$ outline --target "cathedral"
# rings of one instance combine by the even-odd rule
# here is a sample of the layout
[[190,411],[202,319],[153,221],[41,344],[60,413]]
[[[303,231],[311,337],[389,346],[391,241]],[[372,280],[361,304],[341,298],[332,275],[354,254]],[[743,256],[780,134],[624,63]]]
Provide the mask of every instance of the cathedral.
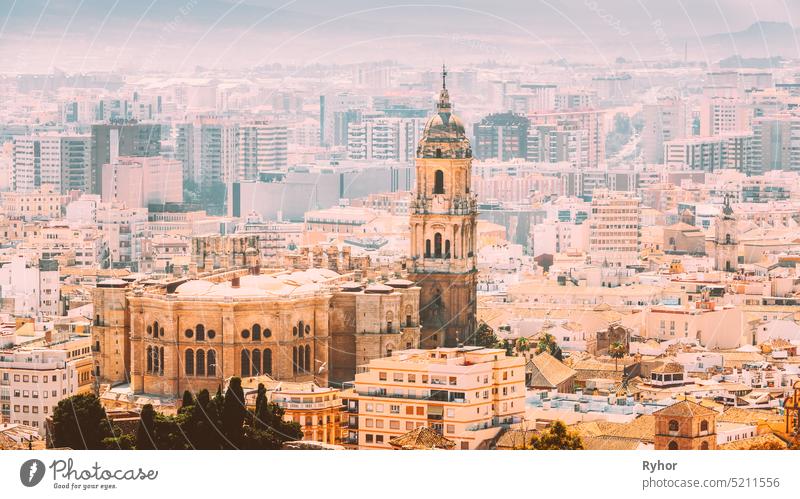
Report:
[[470,191],[472,160],[472,150],[462,122],[453,114],[446,83],[447,71],[443,68],[441,89],[436,112],[427,122],[417,150],[416,167],[416,194],[411,204],[410,227],[410,277],[421,289],[420,314],[422,347],[456,346],[467,341],[475,330],[477,271],[476,259],[477,211],[476,197]]

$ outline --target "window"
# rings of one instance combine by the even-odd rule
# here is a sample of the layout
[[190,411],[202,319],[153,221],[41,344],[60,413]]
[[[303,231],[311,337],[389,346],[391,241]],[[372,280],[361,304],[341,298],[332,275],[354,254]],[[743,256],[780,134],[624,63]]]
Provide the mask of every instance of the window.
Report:
[[414,407],[412,406],[407,406],[406,409],[406,415],[413,415],[414,413]]
[[678,450],[678,444],[674,441],[670,441],[668,445],[668,450]]
[[400,406],[398,405],[390,405],[390,413],[395,414],[399,414],[400,412]]
[[416,375],[414,374],[408,374],[407,376],[409,384],[410,383],[415,383],[416,381]]
[[185,352],[185,362],[184,360],[185,368],[185,374],[188,376],[194,376],[194,353],[192,349],[187,349]]
[[403,374],[401,373],[393,373],[393,381],[396,382],[403,382]]
[[434,237],[434,258],[442,258],[442,234],[437,232]]
[[207,356],[207,369],[206,371],[208,376],[216,376],[216,354],[215,350],[209,350]]
[[260,341],[261,339],[261,329],[260,325],[256,324],[255,323],[252,327],[252,340],[255,341]]
[[422,416],[420,415],[424,415],[424,407],[416,407],[416,414]]
[[305,348],[305,362],[304,367],[307,372],[311,372],[311,352],[310,345],[306,345]]
[[376,419],[375,424],[376,428],[377,428],[381,429],[384,428],[384,421],[381,419]]
[[205,352],[204,350],[198,350],[196,354],[196,374],[199,376],[204,376],[206,372],[205,369],[206,365]]
[[195,329],[196,336],[196,340],[199,341],[205,341],[205,330],[203,325],[202,324],[198,324]]
[[366,434],[365,437],[365,442],[369,444],[369,443],[373,443],[373,435],[371,434]]
[[[263,368],[262,373],[268,375],[272,375],[272,354],[271,349],[265,349],[263,352],[262,363],[263,361]],[[268,331],[270,330],[265,330]]]
[[270,338],[272,335],[271,331],[269,328],[265,328],[263,332],[263,337],[266,338]]
[[700,426],[700,431],[703,432],[707,432],[708,430],[708,425],[709,427],[708,421],[704,420],[702,420]]
[[375,443],[378,444],[382,444],[384,441],[384,436],[382,435],[376,435],[375,438]]
[[148,346],[146,349],[146,372],[148,373],[152,372],[153,368],[152,346]]
[[243,329],[241,332],[241,337],[244,339],[246,339],[250,337],[250,331],[247,329]]
[[241,375],[246,377],[250,377],[250,369],[251,363],[249,350],[245,349],[241,353]]
[[679,424],[677,420],[670,420],[668,424],[668,428],[670,432],[675,432],[679,431]]
[[382,381],[386,381],[387,379],[387,373],[385,372],[379,372],[379,380]]
[[215,338],[216,334],[217,333],[213,330],[208,330],[206,334],[207,334],[207,338],[210,340],[212,340]]
[[434,177],[434,185],[433,194],[444,194],[444,172],[441,170],[436,170]]
[[454,433],[455,433],[455,426],[453,425],[447,425],[446,428],[446,432],[451,434]]
[[709,450],[709,445],[707,441],[705,441],[701,443],[701,445],[700,449],[703,450]]
[[251,363],[252,361],[251,375],[258,376],[261,372],[261,351],[258,349],[254,349],[251,354]]
[[365,427],[369,428],[373,428],[374,426],[374,420],[371,418],[366,418],[365,421]]
[[192,338],[194,333],[192,329],[186,329],[184,333],[186,338]]

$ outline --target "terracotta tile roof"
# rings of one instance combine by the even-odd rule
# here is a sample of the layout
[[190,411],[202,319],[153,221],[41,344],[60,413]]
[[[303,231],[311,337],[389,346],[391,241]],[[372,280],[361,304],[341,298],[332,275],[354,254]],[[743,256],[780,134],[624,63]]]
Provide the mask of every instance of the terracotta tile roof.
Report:
[[514,429],[509,429],[502,434],[498,439],[496,445],[496,449],[515,450],[521,450],[526,449],[528,444],[535,433],[538,433],[534,430]]
[[666,374],[683,373],[684,369],[682,365],[676,362],[667,362],[656,368],[651,371],[653,372]]
[[582,437],[583,448],[586,450],[637,450],[643,442],[639,439],[602,435],[600,436],[590,436]]
[[696,416],[701,417],[710,417],[719,415],[714,409],[710,409],[699,404],[688,400],[684,400],[654,412],[654,415],[669,417],[692,417]]
[[724,450],[747,450],[754,446],[775,445],[781,449],[787,449],[788,445],[780,438],[770,433],[727,443],[720,444],[717,449]]
[[444,437],[428,427],[422,426],[402,435],[393,438],[389,440],[389,444],[396,449],[411,450],[446,449],[451,449],[455,447],[455,442]]
[[526,367],[526,371],[532,373],[532,378],[529,385],[536,387],[545,387],[554,388],[570,378],[576,376],[576,371],[567,366],[551,355],[546,352],[544,352],[531,359]]
[[592,436],[597,437],[601,436],[633,439],[650,444],[654,441],[655,427],[655,418],[651,415],[643,415],[627,423],[618,423],[603,421],[597,421],[581,423],[575,425],[575,430],[582,436]]
[[765,410],[747,409],[736,407],[730,407],[717,417],[717,422],[726,422],[747,424],[752,425],[756,425],[762,422],[776,421],[783,422],[784,418],[780,415],[773,412]]

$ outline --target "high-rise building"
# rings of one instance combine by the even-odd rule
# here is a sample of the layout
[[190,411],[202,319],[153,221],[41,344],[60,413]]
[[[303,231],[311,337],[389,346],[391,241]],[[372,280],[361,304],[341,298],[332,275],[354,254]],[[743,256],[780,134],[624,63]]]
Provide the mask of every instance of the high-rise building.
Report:
[[749,131],[751,123],[752,114],[752,110],[749,105],[737,98],[731,97],[708,97],[702,100],[700,108],[700,136],[706,136],[719,135],[729,133],[737,133]]
[[421,120],[414,118],[388,118],[377,117],[349,123],[348,130],[347,150],[349,159],[358,160],[375,160],[408,162],[414,160],[416,147],[419,141],[422,125]]
[[238,158],[236,180],[255,180],[259,178],[259,174],[268,172],[285,171],[288,165],[288,135],[286,125],[269,121],[255,121],[239,125],[238,130]]
[[211,185],[238,180],[239,145],[239,125],[214,118],[200,118],[200,121],[193,126],[193,167],[191,179],[201,185]]
[[140,157],[156,156],[160,154],[161,142],[161,126],[154,124],[145,124],[122,122],[92,126],[91,170],[92,174],[92,193],[101,194],[103,186],[103,169],[104,165],[116,162],[118,158],[127,156]]
[[592,212],[589,219],[590,225],[590,256],[592,264],[615,267],[624,267],[637,264],[639,260],[641,211],[639,200],[627,192],[616,192],[603,189],[597,189],[593,191],[592,206]]
[[753,119],[753,155],[752,167],[747,173],[753,175],[761,174],[771,170],[800,171],[800,116],[795,114],[781,114],[761,117]]
[[678,97],[660,97],[655,104],[647,104],[643,106],[644,126],[641,133],[642,152],[645,163],[664,163],[664,142],[684,138],[687,133],[687,120],[686,105],[684,101]]
[[65,193],[75,190],[85,192],[89,190],[91,183],[90,169],[91,143],[89,136],[69,136],[54,135],[50,136],[27,136],[14,139],[11,184],[12,190],[20,192],[29,192],[37,190],[43,185],[51,186],[56,192]]
[[509,112],[505,113],[490,114],[474,125],[475,157],[481,160],[493,158],[502,161],[506,161],[517,158],[527,158],[527,151],[529,120],[523,116]]
[[443,345],[454,346],[465,341],[475,332],[477,264],[476,240],[477,236],[477,202],[470,190],[472,167],[472,151],[462,123],[451,111],[451,104],[445,82],[446,72],[442,72],[443,82],[436,113],[427,121],[417,152],[416,194],[411,209],[410,223],[411,237],[411,278],[421,286],[421,344],[429,348]]
[[714,171],[722,169],[735,169],[744,173],[751,173],[755,166],[757,151],[753,134],[749,132],[731,133],[706,137],[687,137],[670,141],[664,143],[664,163],[671,168],[685,168],[701,171]]
[[165,158],[160,156],[152,157],[119,157],[116,162],[104,165],[102,193],[102,200],[107,203],[116,202],[124,203],[127,208],[146,208],[150,205],[162,205],[168,203],[181,203],[183,199],[182,165],[179,161]]
[[[570,146],[585,136],[586,168],[595,168],[605,161],[605,136],[603,115],[605,111],[597,110],[577,110],[575,111],[535,113],[528,115],[531,125],[531,129],[540,125],[551,125],[553,130],[564,132],[566,136],[563,140],[557,141],[556,144],[570,144],[567,149],[575,149]],[[577,159],[579,166],[581,161],[580,154]],[[575,150],[584,150],[583,144],[580,149]],[[551,152],[550,157],[556,155]],[[544,160],[552,162],[554,160]]]

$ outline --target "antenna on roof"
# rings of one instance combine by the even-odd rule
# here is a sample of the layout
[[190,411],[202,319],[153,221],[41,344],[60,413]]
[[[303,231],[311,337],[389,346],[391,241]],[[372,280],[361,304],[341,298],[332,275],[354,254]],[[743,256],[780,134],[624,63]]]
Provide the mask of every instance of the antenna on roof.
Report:
[[447,72],[445,64],[443,62],[442,69],[442,89],[446,89],[446,78],[448,73]]

